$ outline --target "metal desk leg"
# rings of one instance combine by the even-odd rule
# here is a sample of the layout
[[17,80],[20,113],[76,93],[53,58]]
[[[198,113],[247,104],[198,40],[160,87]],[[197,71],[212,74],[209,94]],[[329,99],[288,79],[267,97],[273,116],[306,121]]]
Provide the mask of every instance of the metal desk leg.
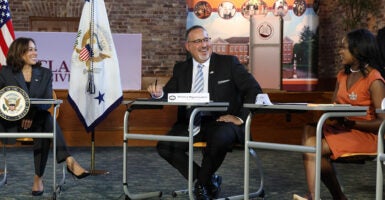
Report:
[[[258,190],[254,192],[250,193],[249,190],[249,188],[247,188],[248,192],[248,193],[240,195],[239,195],[230,196],[223,199],[227,200],[241,200],[251,198],[255,198],[259,197],[263,199],[265,194],[264,191],[263,186],[264,188],[264,175],[263,171],[262,164],[256,152],[251,148],[245,148],[245,154],[249,154],[248,157],[252,156],[257,165],[260,178],[260,185]],[[247,187],[250,187],[249,186],[249,181],[247,181]],[[258,179],[256,179],[256,182],[258,182]],[[247,179],[249,180],[249,176]]]
[[[251,119],[253,115],[254,114],[250,113],[247,118],[245,125],[245,141],[244,152],[245,150],[244,157],[244,196],[243,194],[244,199],[254,198],[259,196],[263,198],[264,196],[264,177],[262,165],[260,160],[256,153],[253,149],[249,147],[249,143],[251,139],[250,136]],[[260,186],[258,190],[257,191],[250,194],[249,188],[250,170],[250,155],[252,155],[255,159],[257,165],[261,180],[260,181]]]
[[4,166],[3,177],[1,181],[0,182],[0,187],[1,187],[6,184],[7,184],[7,169],[6,154],[6,148],[5,150],[6,146],[4,142],[3,144],[3,152]]
[[56,188],[56,192],[59,193],[61,192],[62,187],[65,183],[66,173],[66,166],[65,164],[61,165],[63,166],[62,169],[62,178],[58,184]]
[[327,113],[321,116],[317,124],[316,133],[316,149],[315,174],[315,199],[318,200],[320,199],[320,190],[321,170],[321,163],[322,137],[322,127],[324,123],[328,117]]
[[189,144],[189,156],[188,179],[188,187],[189,197],[190,199],[194,199],[193,190],[193,142],[194,144],[193,137],[193,126],[195,117],[198,113],[208,111],[215,112],[224,111],[228,109],[225,107],[216,107],[212,108],[206,107],[196,107],[192,112],[190,116],[189,123],[189,136],[188,140]]
[[[55,184],[57,183],[56,176],[56,149],[57,145],[56,140],[56,132],[57,134],[56,128],[56,124],[57,122],[56,117],[53,117],[53,135],[52,139],[53,147],[53,199],[56,199],[57,194],[60,194],[62,188],[62,184],[63,186],[65,182],[66,166],[67,165],[63,164],[62,171],[62,178],[59,183],[60,184]],[[56,113],[57,113],[57,109],[60,105],[61,104],[57,104],[54,108],[54,112],[53,116],[57,116]]]
[[138,199],[143,199],[155,197],[160,197],[162,196],[162,192],[158,191],[157,192],[153,192],[138,194],[132,194],[128,191],[127,180],[127,142],[126,135],[128,132],[128,119],[130,112],[128,111],[126,111],[124,117],[124,127],[123,142],[124,140],[123,147],[123,189],[127,199],[133,200]]
[[[322,138],[322,128],[326,120],[331,117],[339,117],[358,116],[362,116],[366,115],[366,112],[327,112],[322,115],[318,121],[316,129],[316,147],[308,147],[299,145],[276,144],[261,142],[254,142],[250,141],[250,129],[251,119],[252,115],[250,113],[246,121],[245,128],[245,152],[247,151],[247,148],[253,147],[254,148],[264,148],[269,149],[290,151],[314,153],[316,154],[315,165],[315,199],[320,200],[320,193],[321,171],[321,160]],[[244,193],[245,199],[249,198],[248,193],[249,195],[249,154],[245,153],[244,179]]]
[[189,123],[189,141],[188,139],[189,145],[189,150],[188,169],[188,189],[189,197],[191,200],[194,199],[193,190],[193,127],[194,121],[196,114],[198,114],[200,112],[200,108],[195,108],[197,109],[194,109],[190,116]]
[[[259,197],[264,198],[265,193],[264,192],[264,178],[263,167],[261,161],[258,156],[254,149],[250,148],[249,149],[249,154],[254,157],[254,159],[258,168],[260,179],[260,184],[259,189],[255,192],[249,194],[249,197],[252,198]],[[258,182],[258,180],[255,181]]]
[[[354,116],[358,116],[359,114],[352,112],[353,113],[339,112],[328,112],[323,114],[322,115],[318,121],[316,131],[316,155],[315,180],[315,199],[320,199],[320,193],[321,173],[321,159],[322,139],[322,128],[325,123],[326,120],[331,117],[341,117]],[[364,115],[367,113],[365,112],[362,114]]]
[[[57,193],[58,195],[61,191],[62,186],[65,182],[65,171],[66,167],[64,163],[63,165],[62,172],[63,173],[62,178],[57,186],[56,182],[57,184],[56,175],[56,164],[57,166],[56,159],[57,161],[56,154],[56,149],[57,145],[56,140],[56,132],[57,134],[56,128],[57,122],[56,117],[53,117],[53,135],[52,139],[53,147],[53,199],[56,199]],[[56,104],[54,108],[54,112],[53,116],[57,116],[57,108],[61,105],[57,104]]]
[[385,159],[384,148],[384,139],[385,119],[381,124],[379,129],[378,134],[377,158],[376,181],[376,199],[378,200],[382,200],[383,198],[383,168]]
[[[56,199],[56,145],[56,117],[53,117],[53,137],[52,141],[53,145],[53,199]],[[56,116],[56,108],[55,106],[54,112],[54,116]]]
[[[244,156],[244,194],[245,200],[247,200],[250,198],[248,197],[249,191],[249,161],[250,157],[248,153],[245,153]],[[245,125],[245,152],[248,151],[250,139],[250,129],[252,114],[250,113],[247,118]]]
[[129,110],[126,111],[124,118],[124,131],[123,138],[124,142],[123,147],[123,188],[127,198],[132,199],[141,199],[153,197],[159,197],[163,194],[160,192],[153,192],[141,194],[134,195],[129,193],[127,186],[127,172],[126,174],[127,168],[127,162],[126,158],[127,154],[127,142],[128,138],[135,139],[154,140],[158,140],[180,142],[188,142],[189,146],[188,181],[188,191],[190,199],[194,199],[193,190],[193,130],[193,122],[197,113],[206,111],[210,111],[214,112],[223,111],[227,110],[227,107],[196,107],[192,112],[190,116],[189,127],[189,137],[183,136],[164,136],[154,135],[132,134],[134,133],[128,134],[128,124]]

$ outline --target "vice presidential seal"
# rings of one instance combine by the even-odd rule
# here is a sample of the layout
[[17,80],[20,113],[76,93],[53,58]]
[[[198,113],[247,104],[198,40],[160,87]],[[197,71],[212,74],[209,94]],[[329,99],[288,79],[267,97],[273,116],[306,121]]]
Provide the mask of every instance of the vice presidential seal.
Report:
[[19,87],[15,86],[7,86],[0,90],[0,116],[4,119],[10,121],[16,121],[23,118],[28,112],[30,107],[30,100],[28,95],[24,90]]

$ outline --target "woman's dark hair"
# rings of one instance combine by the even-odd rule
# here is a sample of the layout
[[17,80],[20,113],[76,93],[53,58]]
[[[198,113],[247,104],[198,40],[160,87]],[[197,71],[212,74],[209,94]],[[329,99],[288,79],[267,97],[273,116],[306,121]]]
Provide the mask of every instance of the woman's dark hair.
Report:
[[381,58],[381,66],[384,67],[385,67],[385,27],[384,27],[379,30],[378,29],[377,40],[378,44]]
[[[366,66],[368,65],[378,70],[385,79],[385,73],[384,69],[381,65],[381,58],[376,38],[369,30],[365,29],[358,29],[350,32],[346,35],[349,50],[353,57],[357,59],[359,63],[359,68],[361,72],[364,76],[367,76]],[[351,74],[350,67],[352,66],[346,65],[345,68],[345,74]]]
[[[22,69],[25,63],[22,57],[28,51],[29,47],[29,42],[31,41],[36,44],[34,40],[32,38],[28,38],[20,37],[13,41],[10,46],[8,52],[6,61],[8,66],[12,67],[12,71],[15,72],[20,72]],[[41,62],[37,62],[34,66],[41,66]]]

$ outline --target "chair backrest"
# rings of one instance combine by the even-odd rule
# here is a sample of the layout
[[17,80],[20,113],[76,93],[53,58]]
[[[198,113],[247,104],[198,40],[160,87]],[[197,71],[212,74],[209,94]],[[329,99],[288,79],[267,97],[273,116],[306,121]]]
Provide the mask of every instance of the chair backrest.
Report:
[[385,97],[382,101],[381,105],[381,109],[384,110],[385,110]]
[[[16,141],[21,142],[23,144],[32,144],[33,140],[32,138],[17,138]],[[53,117],[54,113],[54,106],[53,105],[49,108],[48,112],[49,111]],[[57,99],[57,96],[54,90],[53,89],[52,96],[53,94],[53,99]],[[56,114],[56,118],[58,118],[59,114],[59,109],[57,109]]]
[[363,164],[367,161],[373,161],[376,159],[377,153],[345,153],[347,154],[343,154],[342,156],[335,160],[333,160],[333,162],[342,163],[352,163]]
[[[54,105],[52,105],[49,109],[49,111],[53,117],[54,113]],[[53,98],[53,99],[57,99],[57,96],[55,91],[53,90],[52,94]],[[56,113],[56,118],[58,118],[59,114],[59,108],[57,108]]]

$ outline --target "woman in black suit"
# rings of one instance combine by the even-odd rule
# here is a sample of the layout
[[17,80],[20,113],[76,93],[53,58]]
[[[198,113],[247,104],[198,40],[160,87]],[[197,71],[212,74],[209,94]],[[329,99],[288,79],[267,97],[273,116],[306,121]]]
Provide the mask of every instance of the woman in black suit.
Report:
[[[37,50],[34,40],[30,38],[17,38],[10,46],[7,58],[7,66],[3,66],[0,72],[0,89],[9,86],[16,86],[22,88],[29,96],[29,98],[35,98],[52,99],[52,73],[48,68],[43,68],[37,58]],[[31,105],[30,109],[25,117],[16,121],[8,121],[4,119],[0,118],[0,132],[12,131],[45,132],[49,132],[53,131],[52,116],[48,110],[51,105]],[[50,145],[50,139],[44,138],[35,138],[33,147],[34,151],[34,160],[35,172],[32,190],[32,196],[39,196],[43,194],[44,190],[42,178],[46,165],[48,157]],[[91,174],[81,167],[76,161],[68,152],[60,127],[56,123],[57,163],[66,161],[67,166],[67,170],[77,178],[83,178]]]

